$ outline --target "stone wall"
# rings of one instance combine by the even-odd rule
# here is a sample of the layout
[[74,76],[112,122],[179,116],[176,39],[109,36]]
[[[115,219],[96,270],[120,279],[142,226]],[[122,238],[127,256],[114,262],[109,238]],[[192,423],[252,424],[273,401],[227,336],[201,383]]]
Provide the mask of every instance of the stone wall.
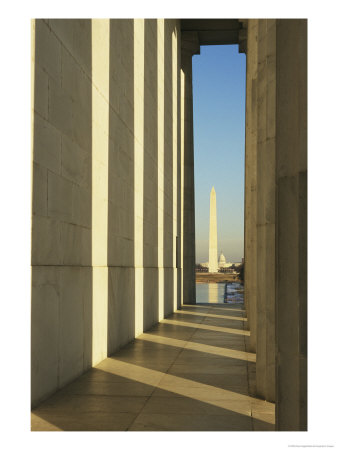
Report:
[[32,128],[33,148],[32,238],[32,399],[33,406],[121,347],[175,309],[181,304],[182,259],[180,255],[182,236],[182,202],[180,72],[180,31],[178,20],[41,20],[32,21],[32,54],[33,76]]

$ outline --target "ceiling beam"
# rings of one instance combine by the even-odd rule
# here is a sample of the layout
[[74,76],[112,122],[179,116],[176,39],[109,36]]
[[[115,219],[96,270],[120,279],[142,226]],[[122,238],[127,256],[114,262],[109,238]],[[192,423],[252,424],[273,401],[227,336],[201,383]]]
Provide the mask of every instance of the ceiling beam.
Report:
[[239,32],[242,28],[242,23],[237,19],[181,19],[181,31],[184,32],[188,31],[197,33],[200,46],[201,45],[214,45],[235,44],[239,44]]

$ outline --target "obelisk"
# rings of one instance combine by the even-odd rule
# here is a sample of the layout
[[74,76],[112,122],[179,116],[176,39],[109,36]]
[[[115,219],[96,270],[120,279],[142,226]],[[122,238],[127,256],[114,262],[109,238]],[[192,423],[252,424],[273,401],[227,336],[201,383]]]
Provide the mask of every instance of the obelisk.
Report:
[[213,186],[210,195],[210,213],[209,236],[209,273],[217,273],[218,271],[217,243],[217,227],[216,204],[216,192]]

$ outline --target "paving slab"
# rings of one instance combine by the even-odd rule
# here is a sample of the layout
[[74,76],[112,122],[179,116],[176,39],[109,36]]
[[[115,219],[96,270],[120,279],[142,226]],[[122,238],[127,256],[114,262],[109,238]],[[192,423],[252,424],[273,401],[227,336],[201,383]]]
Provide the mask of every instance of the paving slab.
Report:
[[[225,305],[184,305],[182,310],[167,318],[102,362],[51,396],[32,411],[31,426],[33,431],[223,431],[273,431],[275,426],[275,404],[255,398],[255,354],[247,351],[248,335],[244,333],[245,321],[236,319],[243,319],[244,311],[237,307]],[[233,320],[228,317],[232,314],[239,314]],[[234,327],[235,333],[231,333],[230,323]]]

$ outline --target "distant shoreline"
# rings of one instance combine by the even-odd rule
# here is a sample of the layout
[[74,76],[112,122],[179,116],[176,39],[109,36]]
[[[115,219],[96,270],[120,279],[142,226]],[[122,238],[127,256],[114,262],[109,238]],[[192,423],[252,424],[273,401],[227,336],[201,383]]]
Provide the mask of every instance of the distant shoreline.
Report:
[[216,273],[200,272],[196,272],[196,283],[207,283],[211,282],[215,283],[219,283],[227,281],[232,282],[237,282],[243,284],[243,283],[239,278],[237,273],[234,274],[230,273]]

